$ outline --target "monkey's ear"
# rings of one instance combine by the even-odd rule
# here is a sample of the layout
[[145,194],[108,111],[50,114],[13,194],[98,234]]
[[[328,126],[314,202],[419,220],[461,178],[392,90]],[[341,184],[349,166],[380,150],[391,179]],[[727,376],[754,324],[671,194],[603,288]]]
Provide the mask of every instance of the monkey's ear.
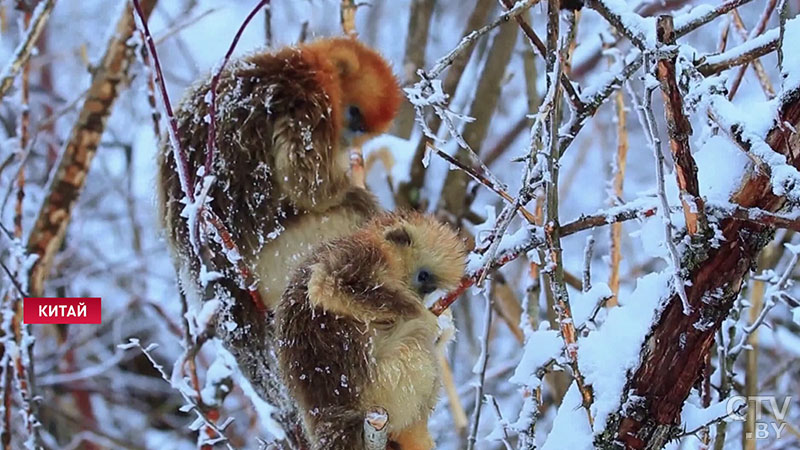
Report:
[[412,242],[411,237],[406,229],[402,227],[398,227],[390,230],[386,232],[384,236],[386,240],[400,246],[410,246]]
[[345,78],[351,76],[359,70],[359,62],[356,54],[349,50],[349,48],[337,48],[330,56],[336,67],[341,77]]

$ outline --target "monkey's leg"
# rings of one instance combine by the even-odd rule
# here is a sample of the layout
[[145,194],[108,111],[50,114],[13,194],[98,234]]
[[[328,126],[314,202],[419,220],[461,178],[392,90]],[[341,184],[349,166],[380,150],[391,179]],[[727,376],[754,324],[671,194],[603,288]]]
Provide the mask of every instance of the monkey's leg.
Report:
[[351,450],[364,448],[363,427],[365,413],[355,407],[341,406],[337,406],[320,408],[315,415],[309,417],[314,443],[313,450]]
[[434,442],[428,430],[427,421],[427,417],[402,430],[391,437],[391,440],[398,444],[401,450],[431,450],[435,448]]

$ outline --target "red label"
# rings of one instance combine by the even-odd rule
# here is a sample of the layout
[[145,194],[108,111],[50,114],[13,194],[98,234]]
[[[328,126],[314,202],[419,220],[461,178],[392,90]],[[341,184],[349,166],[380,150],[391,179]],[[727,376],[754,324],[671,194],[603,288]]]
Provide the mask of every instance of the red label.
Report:
[[23,323],[28,324],[101,324],[101,298],[29,298],[25,297],[23,305]]

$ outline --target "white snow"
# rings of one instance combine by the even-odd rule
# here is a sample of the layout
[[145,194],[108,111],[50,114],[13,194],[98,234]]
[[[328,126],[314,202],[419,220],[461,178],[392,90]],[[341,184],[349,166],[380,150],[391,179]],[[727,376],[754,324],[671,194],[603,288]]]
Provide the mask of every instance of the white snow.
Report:
[[559,408],[551,430],[541,450],[594,450],[593,435],[586,411],[582,406],[580,393],[574,381],[565,395]]
[[722,135],[713,135],[705,142],[700,145],[694,156],[698,169],[698,180],[702,196],[710,202],[728,203],[732,194],[738,190],[745,172],[750,167],[751,162],[744,153],[730,139]]
[[530,334],[526,339],[523,355],[513,375],[509,380],[511,383],[531,389],[535,389],[542,382],[537,376],[536,371],[543,367],[548,361],[557,359],[562,355],[563,351],[564,343],[557,330],[550,330],[545,327]]
[[800,54],[794,46],[800,42],[800,18],[796,17],[787,21],[785,25],[783,40],[785,46],[783,53],[783,68],[782,72],[784,93],[794,89],[800,88]]
[[620,296],[620,306],[609,310],[606,320],[600,328],[585,338],[578,341],[579,366],[587,383],[593,386],[594,398],[592,413],[595,420],[594,427],[596,431],[604,429],[608,415],[619,407],[623,388],[627,379],[627,372],[638,365],[641,346],[663,299],[671,294],[668,288],[673,275],[668,271],[648,274],[638,280],[635,289],[630,295]]

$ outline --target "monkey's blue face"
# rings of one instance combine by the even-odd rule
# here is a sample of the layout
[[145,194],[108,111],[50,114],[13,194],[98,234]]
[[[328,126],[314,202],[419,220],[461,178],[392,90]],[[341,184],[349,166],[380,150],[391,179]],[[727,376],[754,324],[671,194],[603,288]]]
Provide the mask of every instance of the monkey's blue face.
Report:
[[345,111],[344,123],[343,130],[341,134],[344,145],[349,147],[355,142],[364,136],[367,132],[365,120],[360,108],[355,105],[347,105]]
[[413,289],[419,293],[420,297],[423,297],[433,292],[440,287],[437,284],[437,278],[433,272],[427,268],[423,267],[415,271],[412,276],[411,285]]

